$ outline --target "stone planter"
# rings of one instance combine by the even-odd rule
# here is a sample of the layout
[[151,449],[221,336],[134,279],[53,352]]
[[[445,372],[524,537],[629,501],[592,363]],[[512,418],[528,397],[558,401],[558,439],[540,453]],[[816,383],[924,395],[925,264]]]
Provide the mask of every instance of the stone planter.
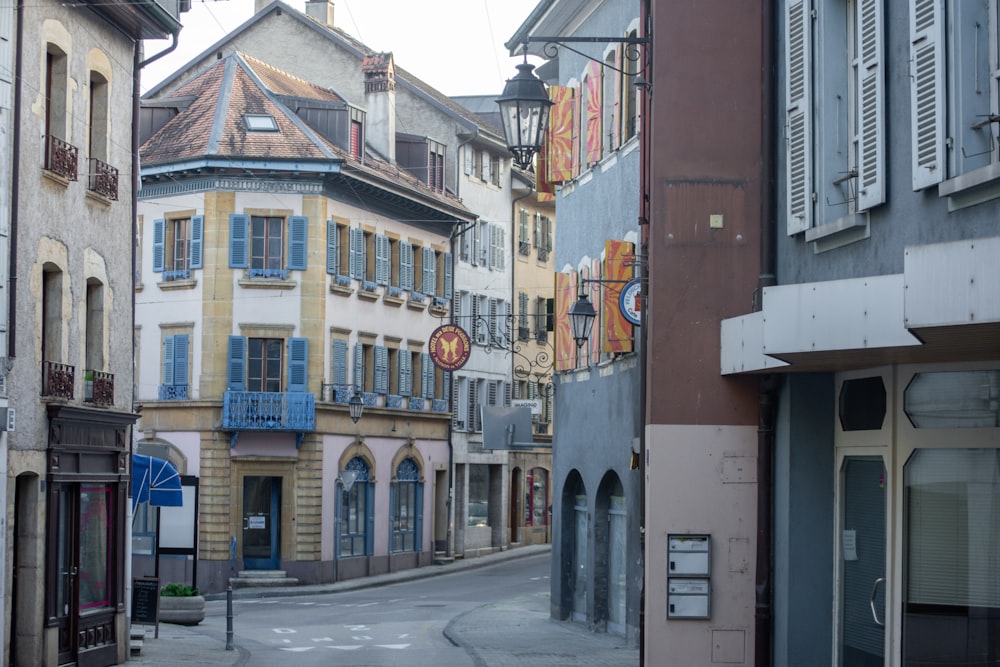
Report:
[[202,595],[181,597],[173,596],[160,596],[159,618],[161,622],[183,625],[198,625],[205,617],[205,600]]

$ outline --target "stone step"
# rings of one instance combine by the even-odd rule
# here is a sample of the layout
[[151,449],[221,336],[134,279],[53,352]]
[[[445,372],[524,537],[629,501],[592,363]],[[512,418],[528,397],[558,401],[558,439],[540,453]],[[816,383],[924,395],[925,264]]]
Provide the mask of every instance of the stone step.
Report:
[[129,649],[131,656],[137,656],[141,654],[145,636],[145,628],[133,626],[130,628]]
[[242,573],[237,577],[230,578],[229,582],[233,589],[255,587],[293,587],[299,584],[298,579],[285,576],[252,576],[252,573]]
[[245,570],[238,573],[238,578],[252,578],[256,579],[267,578],[286,578],[287,574],[286,571],[276,570]]

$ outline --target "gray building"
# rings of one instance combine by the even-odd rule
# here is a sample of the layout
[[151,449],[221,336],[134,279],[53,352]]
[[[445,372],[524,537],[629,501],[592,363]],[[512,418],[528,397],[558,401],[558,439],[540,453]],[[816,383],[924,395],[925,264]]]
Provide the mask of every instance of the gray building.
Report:
[[1000,268],[998,104],[1000,16],[996,2],[945,2],[941,0],[859,0],[847,4],[825,0],[784,0],[777,16],[777,102],[774,129],[777,175],[774,270],[778,285],[763,288],[757,309],[722,321],[721,368],[725,377],[764,373],[775,379],[773,664],[985,664],[1000,661],[1000,407]]
[[[638,237],[640,153],[636,121],[635,64],[626,58],[621,43],[575,45],[589,58],[561,48],[557,57],[540,69],[557,104],[551,108],[548,151],[538,157],[539,189],[554,187],[558,220],[555,245],[556,293],[555,395],[553,441],[552,617],[575,621],[638,641],[642,560],[639,538],[642,512],[639,469],[633,466],[641,432],[639,330],[628,324],[619,337],[605,335],[610,322],[619,322],[608,298],[615,303],[623,283],[586,283],[613,274],[631,279]],[[584,16],[576,2],[542,1],[506,44],[513,55],[520,53],[526,35],[590,36],[625,35],[638,31],[639,3],[602,2]],[[601,310],[589,341],[578,349],[569,333],[567,310],[582,292]],[[544,44],[529,43],[530,56],[552,57],[543,51]]]

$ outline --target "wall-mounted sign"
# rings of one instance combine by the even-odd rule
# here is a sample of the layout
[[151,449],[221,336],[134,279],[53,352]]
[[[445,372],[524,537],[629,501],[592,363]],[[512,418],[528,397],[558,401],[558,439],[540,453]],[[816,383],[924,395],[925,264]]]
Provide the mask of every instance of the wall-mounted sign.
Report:
[[467,333],[459,326],[452,324],[445,324],[434,330],[429,341],[429,352],[432,360],[435,365],[445,371],[454,371],[463,367],[468,360],[471,353],[471,342]]
[[621,291],[619,302],[620,309],[625,318],[631,323],[636,326],[640,325],[641,307],[641,284],[639,279],[633,279],[627,283]]
[[542,414],[542,399],[537,398],[535,399],[525,399],[512,399],[510,405],[514,408],[526,408],[530,410],[532,415],[538,415]]

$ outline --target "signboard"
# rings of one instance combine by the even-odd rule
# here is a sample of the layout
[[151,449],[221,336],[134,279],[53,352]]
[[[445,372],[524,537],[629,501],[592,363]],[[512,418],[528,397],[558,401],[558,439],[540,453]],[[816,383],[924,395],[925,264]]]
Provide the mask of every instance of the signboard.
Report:
[[132,590],[131,621],[134,624],[158,625],[159,579],[153,577],[133,578]]
[[535,399],[525,399],[511,399],[511,407],[516,408],[526,408],[530,409],[532,415],[542,415],[542,399],[537,398]]
[[253,515],[248,517],[248,529],[257,529],[261,530],[266,529],[266,516],[261,516]]
[[433,331],[429,340],[429,351],[433,364],[445,371],[454,371],[463,367],[468,360],[471,353],[471,342],[467,333],[459,325],[447,324],[439,327]]
[[622,313],[627,320],[634,325],[639,326],[641,314],[641,284],[639,279],[633,279],[627,283],[620,293],[619,305]]

